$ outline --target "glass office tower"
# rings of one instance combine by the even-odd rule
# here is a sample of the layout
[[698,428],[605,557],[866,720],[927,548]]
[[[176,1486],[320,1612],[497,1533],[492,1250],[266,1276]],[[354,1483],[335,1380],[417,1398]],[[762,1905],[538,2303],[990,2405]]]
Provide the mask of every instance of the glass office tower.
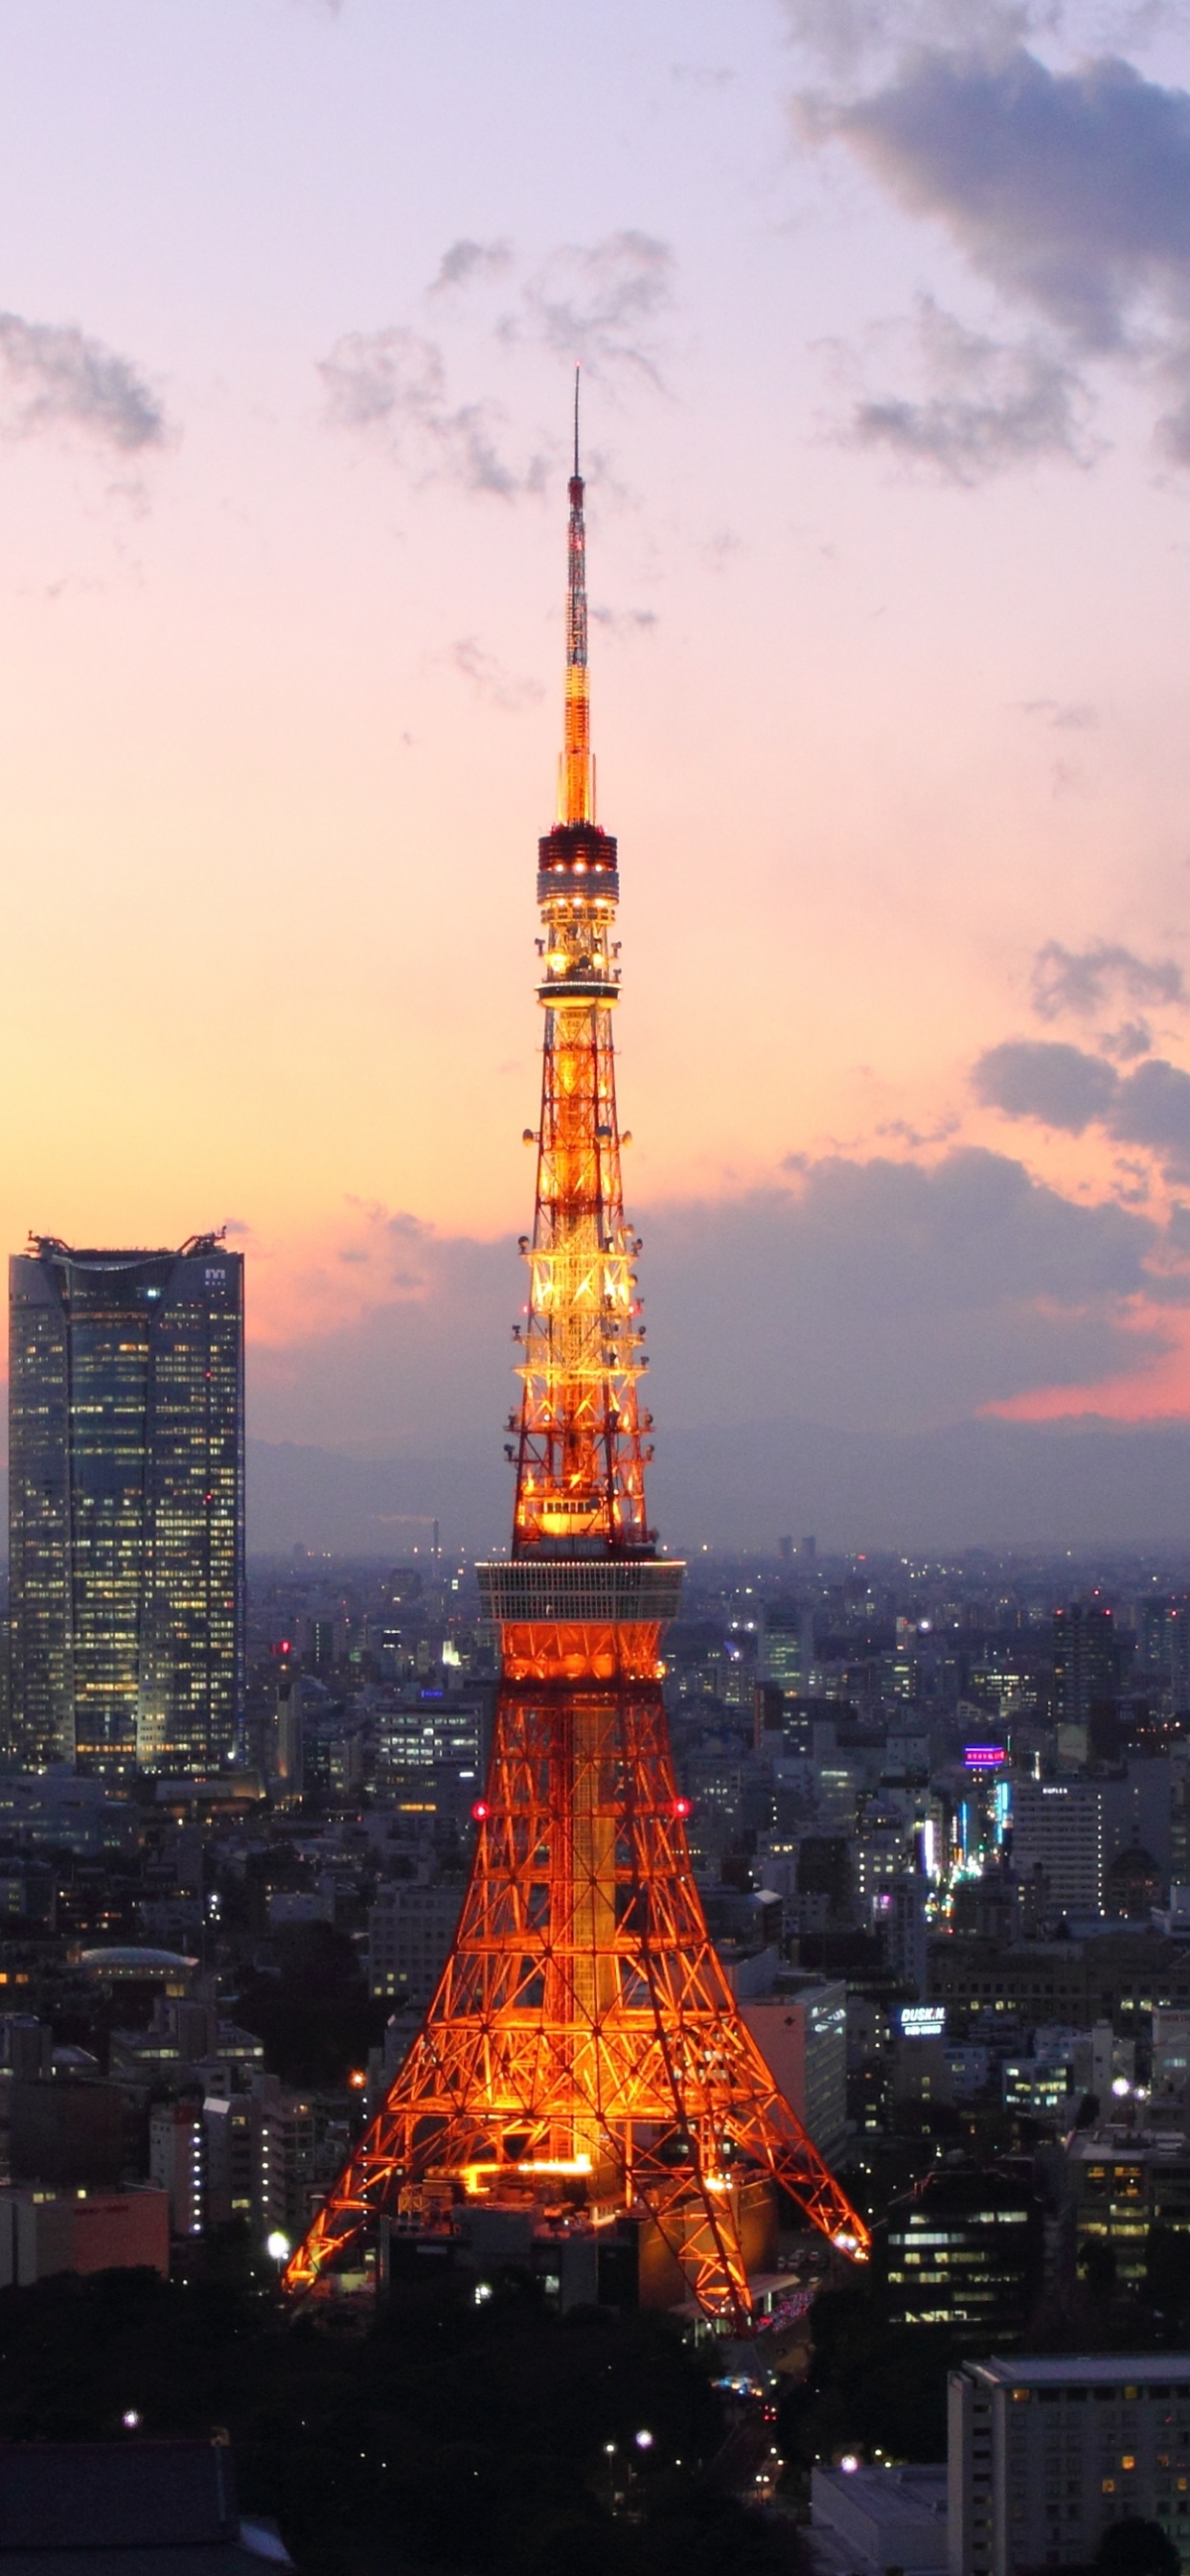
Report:
[[136,1769],[182,1774],[205,1772],[234,1760],[239,1748],[244,1689],[243,1257],[206,1235],[173,1252],[78,1250],[44,1237],[10,1263],[10,1530],[12,1750],[31,1768],[68,1760],[85,1772],[121,1777]]

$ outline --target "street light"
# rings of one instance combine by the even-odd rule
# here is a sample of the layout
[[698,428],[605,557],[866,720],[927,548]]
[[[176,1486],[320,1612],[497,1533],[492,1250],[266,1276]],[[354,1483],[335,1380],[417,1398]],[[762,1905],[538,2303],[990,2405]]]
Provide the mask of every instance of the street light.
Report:
[[635,2436],[636,2447],[642,2451],[648,2451],[653,2445],[654,2437],[651,2431],[644,2429],[637,2432]]
[[266,2253],[277,2264],[279,2271],[283,2269],[289,2258],[292,2249],[289,2237],[283,2232],[278,2230],[270,2233],[266,2241]]

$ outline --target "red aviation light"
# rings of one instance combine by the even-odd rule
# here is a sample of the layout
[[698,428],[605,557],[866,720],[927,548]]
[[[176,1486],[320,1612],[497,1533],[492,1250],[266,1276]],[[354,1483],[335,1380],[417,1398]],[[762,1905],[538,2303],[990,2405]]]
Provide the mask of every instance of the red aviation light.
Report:
[[689,1818],[693,1811],[693,1800],[683,1796],[676,1796],[672,1802],[671,1811],[676,1820],[684,1822]]
[[488,1802],[482,1799],[474,1802],[471,1808],[471,1815],[474,1821],[481,1823],[487,1820],[491,1811]]

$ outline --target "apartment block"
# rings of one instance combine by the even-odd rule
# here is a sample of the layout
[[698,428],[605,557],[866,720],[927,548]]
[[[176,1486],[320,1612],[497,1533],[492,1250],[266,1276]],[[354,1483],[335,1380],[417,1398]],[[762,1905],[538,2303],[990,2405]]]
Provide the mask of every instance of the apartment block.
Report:
[[459,1883],[403,1881],[379,1889],[368,1919],[367,1972],[372,1995],[422,2006],[430,2001],[447,1957],[459,1915],[463,1891]]
[[998,2359],[966,2362],[949,2380],[948,2537],[950,2576],[1022,2576],[1023,2571],[1091,2563],[1105,2529],[1114,2521],[1136,2518],[1158,2521],[1177,2547],[1183,2569],[1190,2567],[1190,2354]]

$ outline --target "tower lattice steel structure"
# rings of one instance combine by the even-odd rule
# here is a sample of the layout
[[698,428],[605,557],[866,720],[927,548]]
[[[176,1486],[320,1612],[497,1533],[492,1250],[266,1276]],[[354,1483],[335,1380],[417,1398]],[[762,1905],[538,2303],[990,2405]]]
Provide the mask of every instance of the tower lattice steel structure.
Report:
[[624,1217],[611,1024],[618,993],[617,844],[596,821],[589,715],[584,522],[576,414],[570,499],[565,724],[556,825],[539,843],[544,1060],[533,1237],[521,1239],[529,1274],[526,1320],[514,1328],[523,1390],[507,1450],[517,1469],[511,1558],[478,1569],[485,1607],[502,1632],[502,1677],[472,1869],[450,1958],[419,2033],[385,2100],[287,2268],[287,2286],[306,2290],[380,2218],[414,2210],[423,2196],[567,2194],[597,2228],[634,2209],[670,2250],[703,2310],[743,2329],[752,2315],[741,2213],[759,2181],[784,2185],[811,2224],[850,2252],[865,2252],[868,2234],[780,2092],[738,2011],[708,1932],[694,1879],[661,1694],[660,1636],[678,1608],[683,1567],[658,1555],[644,1500],[651,1417],[639,1400],[645,1359],[635,1263],[641,1246]]

